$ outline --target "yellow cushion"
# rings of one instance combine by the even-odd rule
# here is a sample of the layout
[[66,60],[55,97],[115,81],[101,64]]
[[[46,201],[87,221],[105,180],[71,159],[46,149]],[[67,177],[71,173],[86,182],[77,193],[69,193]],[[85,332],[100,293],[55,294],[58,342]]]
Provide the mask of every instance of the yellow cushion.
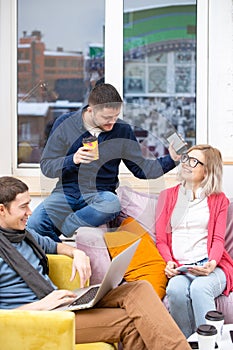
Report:
[[165,296],[166,290],[167,279],[164,271],[166,264],[158,251],[156,246],[149,234],[137,221],[129,217],[123,221],[117,231],[105,233],[104,237],[110,254],[112,258],[120,253],[140,237],[141,241],[124,276],[125,280],[129,282],[137,280],[146,280],[150,282],[161,299]]

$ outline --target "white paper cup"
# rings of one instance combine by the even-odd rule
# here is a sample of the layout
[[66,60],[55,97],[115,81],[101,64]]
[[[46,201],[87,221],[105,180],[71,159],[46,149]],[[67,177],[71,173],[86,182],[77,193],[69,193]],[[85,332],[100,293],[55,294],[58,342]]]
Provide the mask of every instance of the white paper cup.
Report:
[[200,325],[197,330],[198,342],[198,344],[199,350],[214,350],[215,346],[217,331],[217,330],[215,327],[215,326],[204,324],[205,325]]
[[221,312],[214,310],[212,311],[210,311],[205,315],[206,323],[207,324],[215,326],[217,330],[217,334],[216,341],[219,345],[221,343],[222,333],[223,332],[224,316]]

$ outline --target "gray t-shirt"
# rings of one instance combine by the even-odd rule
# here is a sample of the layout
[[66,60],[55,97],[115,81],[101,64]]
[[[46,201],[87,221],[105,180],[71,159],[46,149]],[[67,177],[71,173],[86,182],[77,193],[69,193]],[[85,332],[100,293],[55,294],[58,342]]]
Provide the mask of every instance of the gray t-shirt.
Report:
[[[20,276],[0,257],[0,309],[13,309],[28,303],[33,302],[39,300],[35,294],[28,286]],[[18,243],[11,243],[33,267],[42,275],[42,267],[39,259],[36,255],[31,247],[24,241]],[[38,234],[33,230],[27,230],[32,234],[34,238],[37,242],[42,248],[46,254],[57,254],[57,243],[48,237],[42,236]],[[56,288],[51,281],[47,275],[43,275],[45,279],[50,281],[54,288]]]

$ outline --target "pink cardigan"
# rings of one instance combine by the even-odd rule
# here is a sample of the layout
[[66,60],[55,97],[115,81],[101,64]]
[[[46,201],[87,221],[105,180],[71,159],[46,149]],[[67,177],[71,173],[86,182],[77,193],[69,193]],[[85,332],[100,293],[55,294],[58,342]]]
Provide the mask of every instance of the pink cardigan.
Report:
[[[215,194],[208,196],[208,203],[210,214],[208,229],[208,234],[207,247],[209,260],[216,260],[218,266],[222,268],[226,276],[227,284],[224,294],[227,295],[233,290],[233,261],[227,252],[224,247],[225,241],[226,224],[229,201],[223,192],[217,195]],[[158,199],[158,203],[156,211],[156,244],[159,251],[165,261],[176,261],[173,256],[172,251],[172,235],[170,221],[171,216],[178,197],[178,193],[180,185],[167,189],[161,192]]]

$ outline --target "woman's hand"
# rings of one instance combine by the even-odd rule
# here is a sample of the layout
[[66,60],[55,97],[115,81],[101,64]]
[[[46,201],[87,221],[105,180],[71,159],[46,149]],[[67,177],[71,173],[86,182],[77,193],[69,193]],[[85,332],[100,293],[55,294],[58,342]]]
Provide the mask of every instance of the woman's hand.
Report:
[[217,264],[215,260],[210,260],[212,261],[209,261],[202,266],[198,266],[194,265],[193,267],[188,269],[189,273],[190,273],[196,276],[207,276],[212,272],[215,270]]
[[165,274],[169,279],[179,274],[179,272],[174,269],[178,266],[177,265],[176,263],[172,261],[168,261],[165,269]]

